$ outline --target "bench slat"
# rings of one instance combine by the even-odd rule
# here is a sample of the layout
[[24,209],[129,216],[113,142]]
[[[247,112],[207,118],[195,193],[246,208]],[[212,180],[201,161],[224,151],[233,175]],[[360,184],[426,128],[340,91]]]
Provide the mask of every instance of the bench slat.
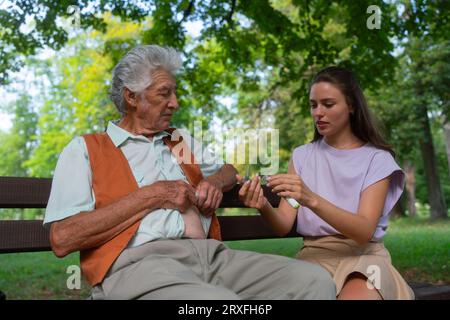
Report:
[[49,197],[52,179],[48,178],[35,178],[13,177],[0,177],[0,208],[45,208]]
[[[49,197],[52,180],[51,178],[2,177],[0,177],[0,208],[45,208]],[[42,225],[42,220],[21,220],[17,221],[11,220],[0,221],[0,253],[35,251],[43,251],[50,250],[48,231]],[[264,222],[260,216],[219,216],[222,229],[223,240],[240,240],[274,238],[279,238]],[[220,207],[223,208],[243,208],[245,207],[239,199],[238,194],[240,186],[236,186],[224,194]],[[270,203],[276,208],[280,201],[279,197],[271,192],[269,188],[264,186],[264,192]],[[287,237],[299,236],[293,230]]]
[[[43,251],[47,251],[51,250],[50,246],[48,230],[43,227],[42,220],[4,220],[0,222],[0,253],[26,252]],[[278,238],[278,236],[268,227],[260,216],[220,216],[219,219],[221,226],[224,241],[236,240]],[[300,237],[294,230],[287,237]]]
[[[52,179],[50,178],[35,178],[13,177],[0,177],[0,208],[45,208],[50,194]],[[223,208],[245,208],[244,204],[238,199],[238,194],[240,186],[236,185],[230,191],[225,192],[220,207]],[[265,196],[274,207],[278,207],[280,201],[279,197],[271,192],[270,188],[263,186]]]
[[409,283],[415,294],[416,300],[450,300],[450,285],[434,285],[427,283]]
[[26,252],[43,251],[51,251],[49,237],[49,232],[42,226],[42,220],[4,220],[0,222],[0,253]]

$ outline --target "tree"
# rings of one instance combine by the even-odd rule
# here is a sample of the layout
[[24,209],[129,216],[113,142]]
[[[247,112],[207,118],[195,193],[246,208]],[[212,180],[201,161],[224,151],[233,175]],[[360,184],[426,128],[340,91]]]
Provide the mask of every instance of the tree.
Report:
[[0,158],[0,176],[16,176],[23,177],[28,175],[28,170],[23,164],[30,156],[36,144],[35,136],[37,128],[37,121],[38,117],[32,106],[31,97],[24,91],[17,99],[2,107],[3,110],[8,110],[12,117],[12,129],[8,132],[0,132],[0,154],[3,154]]
[[431,110],[428,106],[430,101],[429,96],[434,93],[429,92],[428,80],[430,77],[430,71],[426,56],[422,53],[430,51],[430,47],[425,45],[429,44],[423,39],[410,39],[409,45],[406,51],[411,58],[411,64],[410,64],[412,88],[417,101],[412,105],[418,121],[421,125],[423,135],[419,138],[420,148],[422,155],[427,181],[429,199],[430,203],[431,217],[433,219],[443,218],[447,217],[447,209],[441,186],[439,175],[437,169],[436,153],[431,132],[429,113]]
[[[450,5],[449,1],[431,0],[402,0],[398,2],[400,14],[396,20],[398,27],[397,40],[399,44],[398,48],[404,50],[395,83],[392,83],[393,88],[388,96],[392,103],[387,105],[385,109],[393,112],[384,112],[383,122],[391,126],[398,126],[400,130],[391,136],[404,157],[405,167],[420,173],[417,181],[420,193],[422,193],[421,187],[422,175],[426,182],[428,196],[427,200],[430,204],[432,219],[447,217],[447,209],[438,171],[440,166],[437,160],[432,128],[437,115],[445,114],[447,94],[448,89],[443,89],[448,81],[447,75],[444,71],[449,65],[445,62],[448,58],[446,34],[448,34]],[[417,157],[413,151],[417,148],[410,148],[417,140],[422,161],[410,161]],[[412,206],[411,201],[416,197],[412,194],[413,186],[407,184],[407,190],[410,194],[410,207]],[[418,169],[411,164],[418,163]],[[400,116],[396,115],[396,111],[400,112]],[[387,98],[381,94],[381,99]]]
[[71,39],[60,53],[34,65],[34,70],[44,75],[49,84],[41,88],[41,95],[45,97],[39,109],[39,116],[37,138],[38,144],[31,155],[25,163],[32,176],[41,177],[51,176],[55,167],[59,154],[63,148],[74,136],[92,132],[104,131],[109,120],[119,119],[119,115],[108,96],[108,92],[113,64],[111,56],[104,50],[111,50],[113,44],[122,43],[122,51],[135,44],[134,39],[138,37],[141,26],[135,23],[122,23],[117,19],[110,16],[105,18],[109,26],[107,33],[100,33],[94,30],[86,34],[81,34]]
[[[73,135],[102,129],[108,120],[118,117],[106,94],[111,69],[133,45],[154,43],[173,46],[182,52],[185,63],[183,72],[178,75],[178,84],[181,110],[174,119],[175,124],[189,123],[196,119],[202,120],[205,128],[216,117],[229,127],[241,126],[245,128],[276,126],[280,132],[280,160],[286,164],[293,146],[307,142],[312,136],[313,124],[309,115],[308,98],[308,86],[313,73],[330,64],[338,64],[349,67],[356,72],[364,88],[388,96],[380,102],[382,118],[393,141],[398,144],[405,161],[417,162],[418,156],[410,151],[418,149],[416,142],[423,138],[417,125],[426,126],[428,113],[410,112],[407,117],[408,125],[395,126],[406,118],[388,116],[387,100],[398,101],[399,91],[402,97],[398,112],[406,112],[407,102],[417,105],[418,100],[412,98],[428,85],[437,88],[422,101],[429,110],[444,115],[447,101],[445,82],[422,80],[421,89],[415,91],[412,80],[416,71],[423,71],[428,62],[414,65],[418,60],[407,53],[404,63],[406,73],[396,75],[402,86],[392,86],[398,60],[393,55],[394,45],[405,46],[404,40],[432,35],[434,46],[446,36],[448,4],[437,0],[417,1],[402,0],[394,1],[263,0],[253,1],[223,0],[201,1],[197,0],[113,1],[58,1],[18,0],[11,3],[9,10],[0,10],[0,45],[3,49],[0,58],[0,80],[7,81],[10,71],[19,69],[24,60],[23,55],[31,55],[43,47],[64,48],[41,68],[52,83],[41,108],[36,139],[39,143],[25,166],[31,174],[39,176],[51,175],[58,153]],[[79,30],[70,35],[57,22],[59,17],[74,17],[78,13],[80,18]],[[366,12],[370,5],[377,5],[382,15],[380,29],[368,30],[367,22],[371,14]],[[200,21],[203,27],[198,37],[190,37],[185,24]],[[35,19],[36,27],[30,32],[23,32],[22,26],[29,17]],[[224,96],[232,99],[231,107],[221,103]],[[434,70],[444,70],[448,65],[436,64]],[[429,57],[438,63],[445,55]],[[76,5],[78,10],[68,12],[69,5]],[[386,90],[390,85],[397,90]],[[422,179],[418,176],[418,186]]]
[[[448,167],[450,168],[450,90],[450,62],[450,41],[446,39],[444,40],[434,41],[434,43],[427,41],[424,43],[428,44],[428,48],[422,52],[420,57],[426,66],[427,72],[423,74],[424,78],[423,79],[424,84],[427,88],[428,93],[432,95],[433,99],[431,101],[431,111],[435,113],[440,120],[443,130],[444,138],[446,142],[447,159]],[[447,173],[450,175],[450,169]]]
[[[37,128],[37,121],[38,117],[33,107],[32,98],[25,89],[16,99],[5,105],[1,106],[0,110],[7,110],[12,116],[12,128],[7,132],[0,131],[0,164],[0,176],[12,176],[25,177],[29,175],[29,171],[24,164],[31,154],[36,144],[35,135]],[[2,219],[7,218],[18,218],[22,219],[25,217],[30,218],[40,214],[42,210],[38,209],[0,209],[0,215]],[[27,88],[26,83],[23,87]]]
[[382,130],[385,140],[391,145],[395,152],[397,161],[405,171],[406,181],[405,189],[406,195],[397,202],[394,212],[399,216],[405,216],[405,210],[408,209],[409,216],[414,217],[416,213],[416,164],[421,162],[418,152],[419,146],[418,141],[422,131],[420,125],[417,121],[415,113],[411,112],[411,105],[415,102],[415,97],[412,93],[406,81],[408,72],[405,56],[399,56],[399,65],[392,81],[387,86],[383,86],[374,90],[367,91],[368,103],[378,120],[378,125]]
[[[252,65],[254,61],[248,57],[255,48],[262,48],[264,62],[271,65],[282,63],[291,68],[283,73],[283,77],[294,79],[309,66],[321,61],[330,61],[340,50],[329,42],[323,32],[331,17],[336,17],[338,11],[340,23],[346,26],[345,35],[351,45],[349,57],[359,57],[359,59],[348,59],[347,63],[358,69],[364,70],[364,79],[370,82],[384,78],[388,75],[390,66],[395,63],[390,53],[392,45],[389,39],[397,27],[388,19],[382,22],[382,29],[369,33],[366,24],[368,16],[366,12],[370,5],[378,5],[384,15],[389,17],[394,10],[394,6],[379,0],[375,1],[364,0],[355,2],[335,1],[331,4],[326,0],[318,0],[313,2],[301,0],[291,1],[271,1],[267,0],[251,1],[225,0],[206,1],[184,0],[156,0],[150,3],[140,2],[104,0],[99,2],[85,0],[73,1],[63,1],[15,0],[6,9],[0,11],[1,34],[2,38],[0,42],[4,53],[0,58],[0,73],[4,82],[7,78],[7,70],[17,70],[20,66],[21,58],[19,54],[30,55],[34,54],[38,48],[49,47],[59,50],[68,40],[67,32],[58,23],[58,17],[79,16],[80,28],[87,29],[92,27],[106,32],[106,24],[101,14],[108,12],[125,20],[139,22],[152,15],[153,25],[145,33],[143,41],[171,45],[188,53],[186,49],[187,39],[185,23],[200,20],[204,26],[199,40],[214,39],[224,48],[226,58],[237,67]],[[291,65],[290,53],[301,53],[305,56],[305,64],[301,66]],[[27,21],[27,16],[33,17],[36,27],[30,32],[24,33],[20,27]],[[297,19],[290,19],[282,12],[283,8],[291,8],[293,12],[297,12]],[[71,11],[69,6],[76,6],[77,10]],[[264,37],[264,41],[257,41]]]

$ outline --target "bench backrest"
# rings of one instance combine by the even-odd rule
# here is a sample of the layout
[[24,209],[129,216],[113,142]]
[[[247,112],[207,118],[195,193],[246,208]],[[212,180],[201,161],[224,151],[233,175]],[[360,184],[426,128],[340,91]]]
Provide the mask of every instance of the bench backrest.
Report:
[[[51,250],[49,240],[49,234],[42,224],[42,220],[0,220],[0,253],[20,252],[43,251]],[[0,208],[45,208],[49,197],[51,186],[51,178],[46,178],[0,177]],[[256,239],[279,238],[258,214],[253,216],[219,216],[219,220],[221,225],[223,240],[243,240]],[[238,196],[239,186],[235,186],[233,189],[225,193],[220,208],[241,208],[245,207],[239,200]],[[274,207],[278,206],[280,198],[272,193],[268,188],[263,187],[265,195]],[[285,237],[299,237],[294,229]]]

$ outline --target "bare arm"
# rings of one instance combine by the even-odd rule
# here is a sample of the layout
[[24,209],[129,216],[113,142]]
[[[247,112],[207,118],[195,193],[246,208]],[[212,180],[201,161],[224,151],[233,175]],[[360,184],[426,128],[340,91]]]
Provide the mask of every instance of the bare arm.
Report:
[[228,164],[224,164],[216,173],[204,179],[214,184],[215,185],[223,192],[230,191],[236,183],[236,178],[237,170],[232,165]]
[[[374,233],[383,209],[390,181],[390,177],[381,180],[365,189],[361,195],[357,215],[337,207],[325,199],[310,191],[309,189],[295,172],[291,161],[290,161],[287,175],[274,175],[268,185],[273,187],[273,192],[283,197],[289,196],[295,198],[303,205],[307,207],[329,224],[347,237],[352,239],[362,244],[370,241]],[[259,181],[254,178],[251,182],[244,184],[240,191],[241,200],[249,207],[257,208],[261,213],[264,219],[273,229],[278,235],[282,236],[286,234],[291,230],[296,218],[297,210],[290,206],[284,198],[281,198],[280,204],[278,210],[274,209],[263,195],[262,189],[259,185]]]
[[320,217],[337,230],[347,237],[361,244],[369,242],[372,238],[383,210],[390,181],[390,176],[370,186],[363,191],[360,198],[360,203],[356,214],[353,214],[336,206],[320,196],[316,196],[314,200],[308,204],[309,208]]
[[[350,212],[340,208],[311,191],[297,174],[286,175],[274,175],[270,181],[270,186],[273,187],[272,191],[283,197],[289,196],[295,198],[302,205],[307,207],[329,224],[348,238],[352,239],[361,244],[367,243],[373,236],[384,206],[390,181],[390,177],[381,180],[368,187],[362,192],[358,209],[356,214]],[[280,203],[279,211],[288,210],[282,208]]]
[[75,215],[59,221],[52,223],[50,230],[50,239],[53,251],[58,257],[62,257],[72,252],[78,251],[90,248],[96,247],[106,242],[142,218],[151,211],[160,208],[170,208],[177,209],[182,212],[186,211],[195,201],[194,191],[191,186],[182,181],[160,181],[148,186],[143,187],[128,195],[105,207],[88,212],[81,212]]

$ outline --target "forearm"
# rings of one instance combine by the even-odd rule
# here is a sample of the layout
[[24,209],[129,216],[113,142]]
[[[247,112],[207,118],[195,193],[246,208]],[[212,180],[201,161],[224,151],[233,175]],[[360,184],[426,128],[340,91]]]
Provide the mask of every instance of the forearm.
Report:
[[338,231],[348,238],[352,239],[361,244],[367,243],[372,238],[376,225],[373,225],[370,220],[364,216],[359,214],[355,214],[337,207],[325,199],[319,196],[315,196],[311,203],[305,205],[317,215]]
[[64,256],[72,252],[78,251],[90,248],[96,247],[106,242],[145,216],[150,211],[160,206],[162,199],[155,190],[154,196],[144,197],[141,188],[125,197],[105,207],[88,212],[83,212],[52,224],[50,233],[52,246],[53,250],[57,256]]
[[271,227],[277,235],[282,236],[286,235],[292,228],[293,224],[295,220],[295,214],[292,218],[290,214],[283,215],[279,207],[278,210],[274,209],[266,198],[264,206],[259,210],[263,218]]
[[225,192],[231,189],[236,183],[236,177],[237,171],[233,166],[229,164],[225,164],[220,168],[218,172],[210,176],[205,179],[216,185],[223,192]]

